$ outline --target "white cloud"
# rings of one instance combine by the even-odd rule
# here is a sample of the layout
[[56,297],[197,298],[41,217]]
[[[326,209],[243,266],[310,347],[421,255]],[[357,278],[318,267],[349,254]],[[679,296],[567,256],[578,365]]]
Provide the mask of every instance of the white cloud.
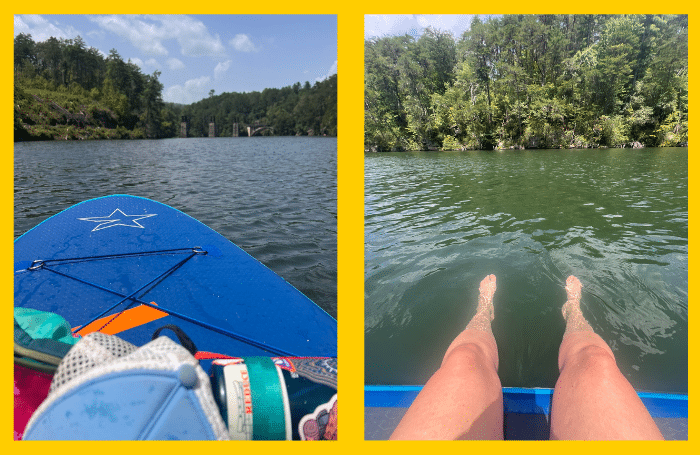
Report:
[[237,51],[244,52],[256,52],[259,50],[248,36],[244,34],[237,34],[234,38],[229,41],[229,44],[234,47]]
[[451,32],[455,39],[460,39],[465,30],[469,30],[473,15],[418,15],[417,18],[418,23],[424,28],[431,27],[438,30]]
[[226,55],[225,47],[218,35],[213,36],[209,34],[204,24],[200,21],[195,20],[186,16],[168,16],[163,22],[171,30],[177,35],[177,41],[181,48],[182,55],[186,56],[197,57],[201,56],[218,57]]
[[30,14],[30,15],[15,16],[15,20],[19,17],[23,17],[26,22],[30,25],[35,25],[44,26],[48,24],[48,20],[47,20],[42,17],[43,16]]
[[365,15],[365,38],[402,35],[407,34],[417,37],[429,26],[438,30],[451,32],[455,39],[461,38],[462,34],[469,28],[473,15]]
[[178,70],[183,69],[185,68],[185,64],[180,60],[176,58],[169,58],[166,62],[170,70]]
[[113,15],[109,16],[91,16],[90,19],[102,28],[127,40],[133,45],[148,55],[165,56],[169,53],[164,43],[174,39],[179,45],[181,54],[187,56],[220,56],[225,55],[225,49],[218,35],[212,36],[202,22],[187,16],[168,15],[135,16],[129,15]]
[[376,37],[382,37],[386,35],[401,35],[409,32],[413,30],[417,33],[419,26],[417,21],[414,15],[365,15],[365,38]]
[[333,64],[331,66],[329,70],[326,75],[315,79],[315,81],[319,82],[324,80],[328,78],[334,74],[337,74],[337,60],[335,60]]
[[163,97],[164,101],[183,104],[190,104],[206,97],[211,89],[211,78],[207,76],[204,76],[196,79],[188,80],[183,86],[175,85],[165,90]]
[[128,59],[131,63],[135,64],[145,73],[149,74],[153,72],[153,68],[157,70],[161,68],[161,66],[156,59],[152,58],[149,59],[144,62],[141,58],[136,57]]
[[96,40],[101,40],[105,38],[106,34],[107,33],[103,30],[97,29],[93,29],[86,32],[86,36],[92,38]]
[[152,59],[148,59],[145,63],[145,67],[146,66],[154,68],[159,69],[161,68],[161,66],[157,60],[153,58],[150,58]]
[[148,55],[159,55],[163,56],[168,54],[167,49],[163,46],[162,41],[165,38],[156,28],[134,16],[112,15],[110,16],[91,16],[90,20],[106,31],[113,33],[127,40],[133,45]]
[[214,76],[215,80],[219,79],[227,72],[230,67],[232,62],[231,60],[226,60],[228,61],[218,63],[215,68],[214,71]]
[[59,39],[73,39],[81,34],[72,26],[62,27],[49,21],[40,15],[14,15],[14,37],[21,33],[30,34],[34,42],[42,42],[53,36]]

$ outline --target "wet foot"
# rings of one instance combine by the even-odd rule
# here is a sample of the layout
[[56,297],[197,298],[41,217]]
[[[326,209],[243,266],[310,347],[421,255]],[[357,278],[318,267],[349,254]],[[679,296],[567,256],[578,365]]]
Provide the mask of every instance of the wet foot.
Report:
[[481,282],[479,288],[479,295],[476,313],[472,319],[471,319],[466,328],[469,329],[484,331],[492,334],[491,330],[491,322],[494,318],[494,314],[493,297],[496,290],[496,276],[492,274],[484,278]]
[[582,285],[579,279],[572,275],[567,278],[566,283],[566,287],[565,287],[567,294],[567,300],[573,300],[580,301]]
[[578,331],[594,331],[583,315],[580,304],[582,284],[576,277],[572,275],[567,278],[565,289],[567,294],[567,300],[562,308],[562,313],[566,323],[565,334],[568,333]]
[[477,312],[478,313],[485,311],[489,314],[489,320],[493,320],[494,316],[493,296],[494,296],[496,289],[496,275],[490,274],[483,279],[480,284],[479,291],[480,292],[478,301]]
[[580,313],[580,302],[582,285],[579,279],[572,275],[567,278],[565,288],[567,295],[567,300],[562,308],[562,315],[566,321],[571,313]]

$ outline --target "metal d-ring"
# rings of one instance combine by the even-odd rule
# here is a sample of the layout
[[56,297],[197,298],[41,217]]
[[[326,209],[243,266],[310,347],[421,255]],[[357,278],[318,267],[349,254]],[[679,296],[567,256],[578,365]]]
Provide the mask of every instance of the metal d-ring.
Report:
[[31,264],[27,269],[28,270],[38,270],[44,267],[44,260],[37,259],[39,260],[34,260]]

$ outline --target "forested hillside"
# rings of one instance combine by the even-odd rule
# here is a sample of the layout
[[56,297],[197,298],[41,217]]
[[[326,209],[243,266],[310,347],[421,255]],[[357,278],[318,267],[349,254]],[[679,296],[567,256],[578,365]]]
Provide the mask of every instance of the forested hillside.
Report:
[[242,125],[258,124],[272,127],[270,134],[286,136],[291,135],[337,135],[337,74],[321,82],[316,82],[313,86],[307,81],[303,86],[299,83],[279,89],[269,88],[261,92],[243,93],[226,93],[215,95],[183,108],[181,113],[188,119],[190,126],[189,134],[193,136],[208,136],[210,118],[214,119],[217,126],[217,136],[232,136],[233,122]]
[[365,40],[365,149],[373,151],[441,149],[445,150],[531,148],[646,147],[688,145],[688,15],[504,15],[483,20],[475,16],[469,30],[456,40],[447,32],[428,29],[417,39],[408,35]]
[[180,133],[180,123],[184,115],[190,121],[189,136],[207,136],[209,119],[214,118],[217,123],[217,136],[231,136],[233,123],[268,125],[265,134],[282,135],[337,135],[337,74],[313,85],[299,83],[280,89],[266,89],[262,92],[211,94],[208,98],[188,106],[165,103],[163,99],[163,86],[159,79],[161,73],[143,74],[138,66],[130,61],[125,62],[116,49],[112,49],[107,57],[85,43],[80,37],[70,40],[51,38],[43,42],[34,42],[30,35],[18,34],[14,41],[14,118],[15,140],[150,138],[178,137]]

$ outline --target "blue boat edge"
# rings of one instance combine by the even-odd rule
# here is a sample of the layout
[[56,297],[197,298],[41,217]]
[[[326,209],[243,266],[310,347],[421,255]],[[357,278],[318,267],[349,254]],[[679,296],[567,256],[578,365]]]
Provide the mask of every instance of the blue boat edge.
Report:
[[[553,393],[553,388],[531,388],[503,387],[504,414],[528,414],[549,415],[551,408],[551,400]],[[387,385],[364,385],[364,408],[374,407],[393,408],[408,408],[423,387],[421,386]],[[683,394],[637,391],[638,395],[653,418],[688,418],[688,394]]]

